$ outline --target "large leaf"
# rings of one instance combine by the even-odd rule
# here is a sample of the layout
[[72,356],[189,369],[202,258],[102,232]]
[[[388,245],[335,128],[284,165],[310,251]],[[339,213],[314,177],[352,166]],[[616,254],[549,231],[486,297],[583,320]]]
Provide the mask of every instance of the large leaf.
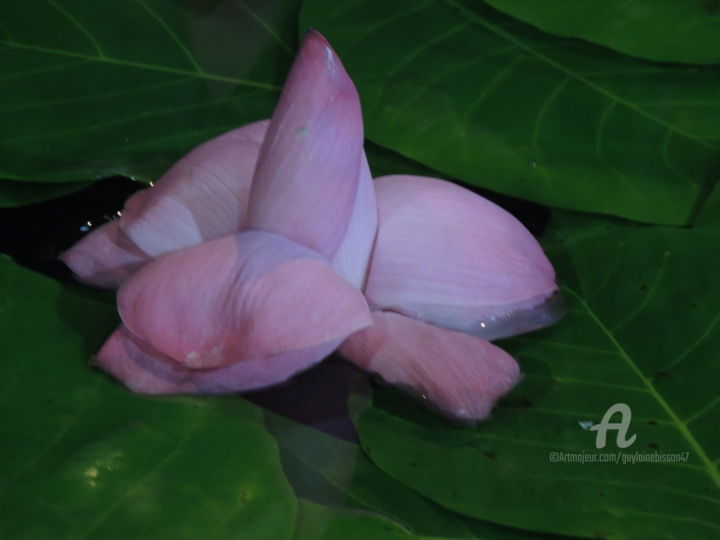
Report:
[[[383,517],[393,528],[422,537],[469,539],[525,539],[538,537],[530,533],[511,529],[456,514],[426,499],[378,469],[363,453],[357,444],[341,440],[266,412],[266,424],[278,441],[285,470],[298,495],[326,507],[342,508],[347,512],[362,512]],[[341,516],[345,521],[351,513]],[[369,533],[363,538],[375,538]]]
[[73,287],[64,286],[0,259],[0,327],[3,333],[0,372],[0,430],[3,439],[0,466],[0,503],[3,509],[0,531],[2,538],[224,538],[289,538],[293,528],[296,500],[283,474],[274,440],[261,425],[261,411],[238,399],[230,416],[198,399],[154,399],[134,395],[109,378],[87,366],[86,360],[117,321],[112,305]]
[[[552,328],[508,341],[504,345],[520,362],[526,377],[490,420],[474,428],[456,428],[420,408],[409,398],[384,390],[358,420],[359,438],[376,464],[417,491],[458,512],[517,527],[583,536],[618,538],[717,538],[720,533],[720,431],[719,365],[716,354],[720,346],[720,231],[711,216],[701,215],[703,227],[694,230],[636,226],[580,217],[558,215],[547,248],[559,274],[570,307],[565,319]],[[617,447],[615,431],[609,431],[607,448],[596,449],[596,432],[587,430],[615,403],[627,403],[633,416],[627,436],[636,435],[635,443],[625,449]],[[622,464],[623,457],[658,452],[687,456],[687,461]],[[620,463],[551,462],[560,453],[596,455],[605,452]]]
[[530,23],[546,31],[564,36],[578,37],[610,47],[621,52],[655,61],[693,63],[720,63],[720,16],[720,3],[715,0],[656,0],[640,3],[623,0],[606,0],[598,10],[598,3],[588,0],[554,0],[540,3],[520,0],[486,0],[489,4],[522,20]]
[[366,122],[366,134],[371,140],[463,181],[559,207],[611,214],[644,221],[671,224],[684,223],[718,177],[715,167],[720,157],[720,69],[655,65],[574,40],[550,36],[498,13],[481,2],[454,0],[360,0],[339,8],[333,0],[306,0],[301,15],[301,28],[316,27],[331,40],[360,90]]
[[101,3],[91,0],[0,2],[0,177],[41,181],[73,181],[121,174],[152,179],[165,169],[180,153],[222,131],[270,114],[292,58],[297,31],[295,25],[298,0],[221,0],[210,2],[172,2],[168,0],[106,0]]

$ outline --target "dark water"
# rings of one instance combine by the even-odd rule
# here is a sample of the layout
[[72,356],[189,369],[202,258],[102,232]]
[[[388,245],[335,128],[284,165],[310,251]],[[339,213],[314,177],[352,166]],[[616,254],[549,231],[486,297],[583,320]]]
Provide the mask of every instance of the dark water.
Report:
[[[129,196],[146,186],[123,177],[114,177],[99,181],[84,190],[52,200],[11,209],[0,209],[0,253],[7,253],[19,264],[64,282],[78,284],[67,267],[56,257],[92,229],[113,218]],[[245,394],[247,399],[265,408],[291,419],[347,440],[356,440],[354,428],[348,417],[347,400],[350,389],[369,388],[369,377],[341,359],[338,355],[333,355],[314,368],[279,386]],[[549,218],[549,210],[544,207],[527,201],[470,188],[474,191],[492,200],[514,214],[536,236],[541,236]]]

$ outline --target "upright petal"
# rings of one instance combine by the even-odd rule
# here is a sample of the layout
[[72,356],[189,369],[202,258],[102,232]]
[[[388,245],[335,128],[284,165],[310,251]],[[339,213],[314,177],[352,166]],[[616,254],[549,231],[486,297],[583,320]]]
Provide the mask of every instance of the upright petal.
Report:
[[250,196],[248,228],[270,231],[282,235],[331,259],[343,239],[355,201],[362,158],[363,131],[359,100],[355,87],[331,47],[319,33],[310,30],[302,44],[284,87],[261,150]]
[[379,211],[379,226],[366,291],[371,307],[399,312],[440,326],[474,334],[487,339],[494,339],[534,329],[554,322],[560,314],[552,297],[557,288],[553,269],[538,243],[519,221],[500,207],[460,186],[439,179],[409,176],[388,176],[375,180]]
[[363,296],[357,289],[339,276],[321,256],[282,237],[268,232],[249,231],[220,238],[165,255],[144,267],[123,284],[118,293],[120,317],[131,332],[163,354],[190,368],[205,369],[312,347],[345,337],[372,322]]
[[114,376],[135,392],[147,394],[196,393],[214,394],[246,391],[265,387],[284,382],[297,373],[312,366],[336,348],[339,342],[335,341],[302,350],[238,362],[225,367],[203,370],[194,370],[181,365],[140,340],[121,325],[108,339],[94,360],[95,364]]
[[68,266],[81,281],[93,286],[112,289],[116,288],[128,277],[148,261],[149,257],[136,246],[119,228],[117,219],[104,224],[85,236],[68,250],[61,254],[59,258]]
[[505,352],[487,341],[462,333],[436,327],[396,313],[386,312],[373,312],[373,326],[354,334],[344,342],[340,350],[345,357],[363,369],[378,374],[389,383],[409,388],[420,394],[445,413],[457,418],[475,420],[487,418],[496,400],[511,389],[519,379],[519,369],[517,363]]
[[268,121],[262,121],[228,132],[198,146],[176,163],[159,179],[154,187],[136,193],[126,203],[120,223],[122,230],[148,255],[153,257],[221,236],[239,231],[246,216],[252,178],[263,134],[267,129]]
[[331,264],[338,274],[360,289],[364,288],[373,247],[377,231],[377,205],[372,177],[367,161],[363,154],[355,202],[345,234],[335,254],[331,260]]

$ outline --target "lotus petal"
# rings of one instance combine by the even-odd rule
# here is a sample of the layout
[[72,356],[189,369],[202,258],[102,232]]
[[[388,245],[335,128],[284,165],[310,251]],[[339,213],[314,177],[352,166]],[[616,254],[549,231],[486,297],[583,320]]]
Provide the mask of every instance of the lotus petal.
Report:
[[497,205],[455,184],[432,178],[399,175],[379,178],[375,182],[379,213],[379,227],[365,293],[372,308],[396,311],[440,326],[474,334],[487,339],[494,339],[538,328],[554,322],[560,313],[552,297],[557,288],[553,269],[538,243],[518,220]]
[[198,146],[172,166],[157,182],[154,187],[138,192],[127,201],[120,220],[120,227],[148,256],[153,257],[239,231],[246,217],[250,188],[262,137],[268,126],[268,121],[262,121],[228,132]]
[[140,340],[121,325],[108,339],[94,360],[95,364],[114,376],[135,392],[147,394],[192,393],[206,393],[213,394],[238,392],[262,388],[283,382],[297,373],[310,367],[332,352],[339,345],[338,341],[326,343],[307,349],[238,362],[225,367],[205,370],[194,370],[181,365]]
[[388,383],[410,388],[445,413],[457,418],[469,420],[480,420],[488,417],[495,401],[511,389],[519,379],[519,368],[514,359],[501,349],[482,339],[462,333],[436,327],[415,319],[391,312],[373,312],[373,326],[355,333],[345,341],[339,350],[345,357],[363,369],[380,375]]
[[250,197],[248,229],[266,230],[282,235],[325,256],[332,259],[344,236],[355,204],[362,158],[363,133],[359,99],[355,88],[334,51],[318,32],[309,31],[292,67],[260,152]]
[[58,257],[68,265],[77,277],[82,281],[93,286],[112,289],[116,288],[128,277],[148,261],[149,257],[136,246],[119,228],[117,219],[104,224],[87,235]]
[[257,231],[248,231],[213,240],[163,256],[145,266],[124,283],[117,294],[120,317],[131,332],[163,354],[190,368],[205,369],[312,347],[344,337],[372,323],[364,297],[356,288],[340,277],[320,255],[278,235]]
[[367,161],[363,155],[361,168],[354,205],[346,232],[331,262],[336,272],[361,290],[364,288],[373,247],[377,231],[377,205],[373,182]]

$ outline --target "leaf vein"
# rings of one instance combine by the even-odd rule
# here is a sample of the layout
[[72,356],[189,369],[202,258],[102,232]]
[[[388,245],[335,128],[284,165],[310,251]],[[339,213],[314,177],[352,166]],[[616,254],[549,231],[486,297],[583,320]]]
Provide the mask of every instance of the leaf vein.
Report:
[[432,39],[427,41],[421,46],[414,50],[389,70],[383,73],[383,81],[376,98],[371,108],[376,108],[382,97],[387,87],[388,82],[404,67],[432,47],[445,41],[466,28],[469,24],[465,22],[455,26],[448,31]]
[[174,30],[171,28],[163,18],[142,0],[136,0],[146,11],[163,29],[171,38],[186,57],[199,75],[205,73],[194,56],[185,45]]
[[134,86],[130,89],[125,89],[60,99],[56,100],[52,100],[0,108],[0,113],[5,112],[21,110],[34,109],[59,105],[69,104],[84,103],[96,100],[120,96],[125,96],[147,92],[149,90],[154,90],[166,88],[191,81],[189,78],[181,78],[172,80],[138,86]]
[[468,9],[455,0],[438,0],[456,9],[466,17],[475,21],[482,26],[505,40],[515,44],[542,62],[558,70],[575,79],[614,102],[620,104],[637,113],[689,139],[706,148],[714,150],[715,146],[649,112],[636,104],[618,95],[585,77],[581,73],[572,71],[561,63],[541,53],[537,49],[517,38],[500,27],[486,20]]
[[257,22],[259,26],[263,28],[268,35],[284,50],[291,56],[294,56],[293,50],[288,43],[283,40],[280,35],[276,33],[274,29],[257,13],[253,10],[242,0],[236,0],[237,4]]
[[101,58],[105,58],[105,53],[91,32],[75,17],[69,12],[58,4],[53,0],[46,0],[46,2],[63,15],[67,19],[89,40],[96,51],[97,55]]
[[714,329],[717,324],[720,320],[720,313],[719,311],[706,328],[698,338],[674,360],[660,370],[661,371],[668,371],[673,368],[682,361],[693,351],[699,346],[702,342]]
[[397,119],[402,117],[423,94],[430,86],[447,77],[452,73],[466,68],[472,65],[491,57],[501,55],[515,50],[516,46],[509,46],[470,59],[459,63],[444,71],[439,71],[438,74],[427,80],[426,84],[418,85],[416,91],[408,97],[403,106],[397,109],[392,120],[397,121]]
[[84,64],[86,60],[75,60],[77,61],[66,62],[49,66],[45,66],[24,71],[16,72],[0,77],[0,82],[4,82],[30,76],[41,74],[59,69],[63,69]]
[[670,251],[666,250],[663,254],[663,258],[659,266],[654,279],[647,291],[645,296],[635,309],[634,309],[624,318],[619,322],[609,329],[614,333],[629,322],[633,320],[649,303],[656,290],[664,271]]
[[588,295],[592,294],[592,296],[596,297],[606,288],[612,277],[617,271],[620,264],[622,253],[625,247],[625,241],[620,241],[615,252],[615,257],[612,266],[605,272],[601,281],[590,294],[588,291]]
[[612,165],[604,155],[603,144],[604,132],[607,120],[617,104],[613,102],[610,102],[603,111],[599,117],[594,139],[595,144],[594,146],[595,154],[602,163],[618,175],[624,176],[622,172],[621,172]]
[[[590,316],[612,344],[617,348],[620,356],[648,389],[678,430],[695,452],[704,466],[706,473],[716,486],[720,489],[720,473],[717,468],[713,466],[705,450],[667,402],[628,354],[611,331],[607,328],[581,296],[571,289],[567,289],[587,311]],[[720,312],[713,322],[711,328],[720,318]]]
[[687,425],[694,421],[703,416],[717,405],[720,403],[720,396],[716,396],[711,402],[694,413],[686,418],[684,421]]
[[679,179],[689,184],[694,187],[698,185],[690,178],[681,172],[672,162],[669,155],[669,144],[674,134],[674,133],[668,130],[663,138],[661,149],[661,154],[663,158],[663,161],[669,170]]
[[[424,9],[432,4],[434,0],[427,0],[418,4],[407,10],[396,13],[368,27],[363,33],[355,37],[354,41],[357,45],[361,43],[374,33],[386,26],[394,22],[409,16]],[[354,2],[352,7],[356,5]],[[361,2],[356,3],[360,4]]]
[[108,127],[121,125],[128,122],[179,112],[210,107],[218,105],[217,103],[208,102],[206,103],[195,103],[188,105],[183,105],[161,108],[143,112],[132,116],[127,116],[93,124],[84,125],[70,129],[59,131],[44,131],[37,133],[15,137],[2,139],[4,143],[15,143],[39,140],[61,136],[71,135],[84,132]]
[[557,84],[544,101],[539,109],[533,128],[531,143],[533,147],[538,148],[538,139],[541,125],[543,124],[546,115],[551,106],[556,100],[570,81],[570,77],[566,77]]
[[106,56],[102,57],[86,54],[26,44],[4,40],[0,40],[0,44],[10,48],[34,51],[40,53],[70,57],[95,62],[160,72],[178,75],[190,76],[195,78],[229,83],[272,91],[280,91],[280,87],[271,83],[267,83],[234,77],[182,69],[134,61],[118,59]]
[[463,118],[461,122],[461,137],[462,141],[460,146],[463,149],[466,163],[470,163],[470,157],[469,146],[467,142],[467,130],[470,118],[475,111],[492,91],[505,77],[511,73],[516,66],[522,62],[524,54],[518,55],[503,68],[481,89],[477,96],[468,106],[463,113]]

